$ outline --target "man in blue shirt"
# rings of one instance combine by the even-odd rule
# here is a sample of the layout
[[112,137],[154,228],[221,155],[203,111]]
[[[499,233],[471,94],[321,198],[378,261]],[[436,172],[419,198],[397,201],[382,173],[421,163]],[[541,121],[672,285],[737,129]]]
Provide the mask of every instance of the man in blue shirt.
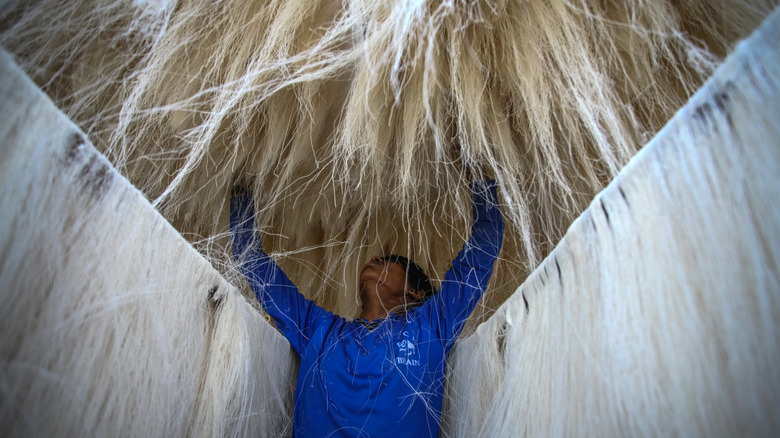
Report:
[[439,433],[446,357],[485,290],[503,241],[504,223],[498,206],[495,181],[476,181],[471,184],[473,219],[471,235],[447,272],[437,294],[426,276],[416,264],[401,256],[374,257],[361,270],[359,282],[362,311],[360,318],[351,321],[328,312],[302,296],[280,268],[262,250],[258,231],[254,228],[254,210],[252,196],[235,193],[231,200],[231,230],[234,257],[262,306],[274,320],[301,359],[294,400],[294,437],[436,437]]

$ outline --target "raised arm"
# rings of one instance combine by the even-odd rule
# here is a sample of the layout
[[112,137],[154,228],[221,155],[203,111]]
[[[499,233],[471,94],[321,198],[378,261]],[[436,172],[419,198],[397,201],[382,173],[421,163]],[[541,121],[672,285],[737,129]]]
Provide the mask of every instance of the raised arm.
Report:
[[476,306],[485,291],[503,242],[504,224],[497,198],[497,185],[495,181],[475,181],[470,184],[473,218],[470,238],[466,242],[446,274],[440,288],[440,292],[429,299],[433,318],[438,322],[439,332],[442,338],[447,344],[447,349],[451,348],[461,331],[466,320]]
[[254,202],[251,194],[244,190],[234,190],[230,205],[230,221],[233,256],[241,273],[246,277],[255,295],[262,306],[274,320],[280,330],[299,354],[303,351],[315,326],[324,320],[334,318],[334,315],[315,305],[313,301],[304,298],[295,286],[273,260],[263,251],[259,233],[254,225]]

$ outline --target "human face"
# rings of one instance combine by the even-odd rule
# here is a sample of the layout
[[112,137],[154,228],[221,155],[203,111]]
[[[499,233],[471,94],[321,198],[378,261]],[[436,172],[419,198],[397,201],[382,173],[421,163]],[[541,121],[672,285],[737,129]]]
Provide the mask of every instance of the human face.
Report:
[[378,256],[374,256],[366,263],[361,271],[359,279],[361,287],[375,282],[377,291],[382,299],[386,299],[404,297],[409,287],[406,277],[406,272],[400,264],[390,261]]

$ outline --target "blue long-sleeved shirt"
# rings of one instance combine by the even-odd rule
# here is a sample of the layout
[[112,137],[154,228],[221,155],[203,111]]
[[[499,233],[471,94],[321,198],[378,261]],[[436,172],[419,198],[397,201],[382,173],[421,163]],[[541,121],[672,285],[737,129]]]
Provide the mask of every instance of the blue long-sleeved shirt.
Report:
[[241,272],[246,276],[256,296],[301,358],[295,394],[294,411],[294,437],[405,437],[438,436],[441,412],[446,357],[485,290],[503,241],[504,223],[498,206],[495,182],[479,181],[471,184],[473,217],[471,236],[455,259],[441,284],[440,291],[423,304],[401,315],[392,314],[376,327],[370,330],[363,320],[349,321],[323,309],[301,295],[281,269],[262,250],[259,235],[254,226],[253,200],[248,196],[234,196],[231,200],[231,223],[233,252]]

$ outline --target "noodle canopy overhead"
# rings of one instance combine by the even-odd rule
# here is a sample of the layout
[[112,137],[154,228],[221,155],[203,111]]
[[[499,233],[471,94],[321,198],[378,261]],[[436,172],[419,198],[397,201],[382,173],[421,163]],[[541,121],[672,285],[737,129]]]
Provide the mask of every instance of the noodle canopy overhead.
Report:
[[151,199],[160,212],[222,272],[234,276],[227,254],[227,198],[236,182],[253,187],[265,247],[306,295],[345,317],[356,313],[356,271],[370,255],[389,252],[407,254],[438,279],[468,235],[470,208],[465,184],[469,174],[497,178],[508,227],[503,252],[480,318],[506,298],[553,247],[574,218],[708,76],[738,40],[750,33],[771,10],[775,1],[507,1],[206,1],[10,0],[0,8],[0,43],[14,54],[22,66],[84,130],[112,163]]

